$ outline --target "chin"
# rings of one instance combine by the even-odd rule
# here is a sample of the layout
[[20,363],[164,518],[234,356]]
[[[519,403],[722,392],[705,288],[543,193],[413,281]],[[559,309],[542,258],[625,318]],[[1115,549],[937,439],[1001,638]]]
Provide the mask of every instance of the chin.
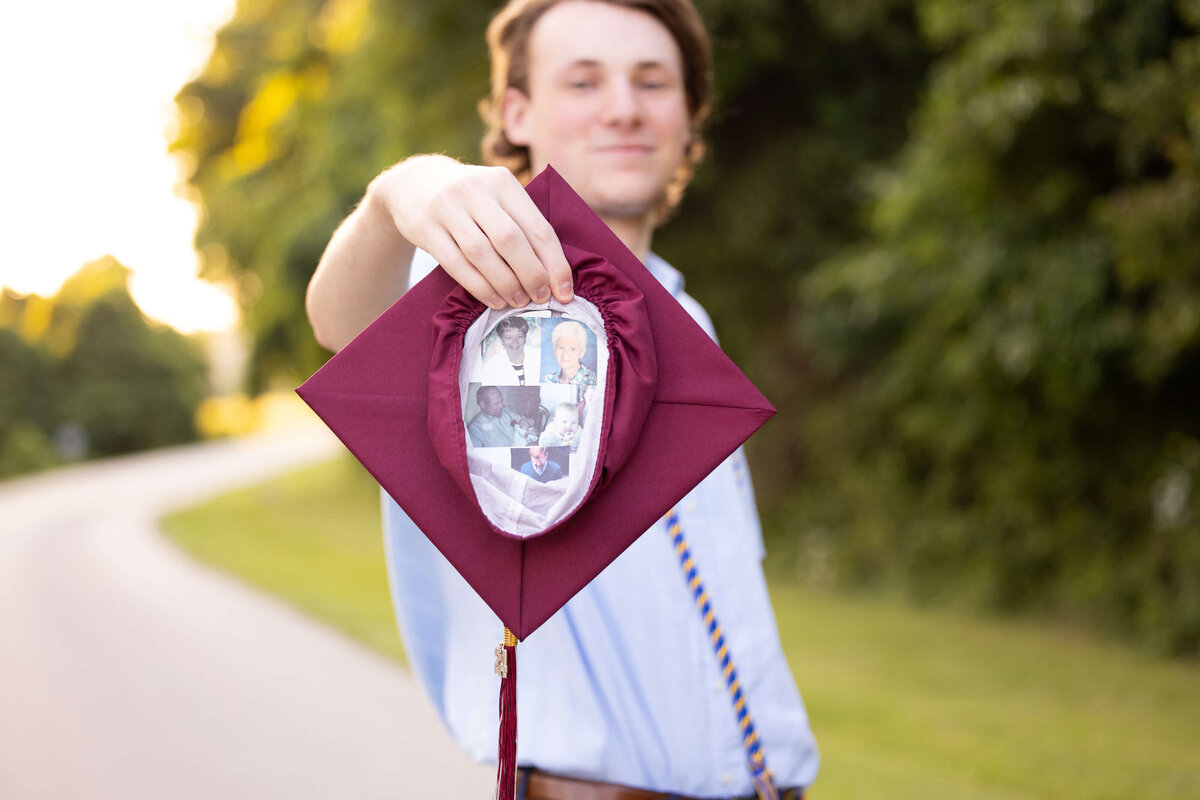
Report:
[[603,218],[634,219],[651,215],[665,197],[665,185],[651,188],[643,187],[622,187],[626,190],[613,190],[597,192],[593,198],[585,198],[592,209]]

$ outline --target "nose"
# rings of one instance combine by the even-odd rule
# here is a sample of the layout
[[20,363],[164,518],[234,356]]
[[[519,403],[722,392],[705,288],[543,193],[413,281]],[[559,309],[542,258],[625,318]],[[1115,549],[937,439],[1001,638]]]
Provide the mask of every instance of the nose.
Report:
[[607,124],[617,126],[634,126],[640,121],[641,109],[636,87],[632,81],[619,79],[608,82],[604,110],[604,120]]

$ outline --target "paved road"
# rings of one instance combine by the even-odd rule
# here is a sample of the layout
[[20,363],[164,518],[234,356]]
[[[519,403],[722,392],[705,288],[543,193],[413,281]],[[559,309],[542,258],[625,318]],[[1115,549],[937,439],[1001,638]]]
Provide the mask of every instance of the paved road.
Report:
[[358,798],[488,798],[495,772],[470,762],[456,749],[412,679],[391,663],[227,577],[189,560],[157,534],[154,520],[164,512],[246,482],[329,456],[338,446],[322,429],[202,445],[91,464],[0,484],[0,798],[7,800],[161,800]]

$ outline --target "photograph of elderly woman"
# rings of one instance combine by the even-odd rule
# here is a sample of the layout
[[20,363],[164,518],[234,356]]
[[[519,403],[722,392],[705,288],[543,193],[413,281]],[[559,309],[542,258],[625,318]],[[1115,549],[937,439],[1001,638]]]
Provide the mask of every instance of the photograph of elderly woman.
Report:
[[480,376],[481,382],[486,385],[524,385],[537,383],[541,374],[542,353],[540,325],[547,314],[535,313],[508,316],[501,320],[483,340],[481,356],[483,364]]
[[580,385],[597,385],[596,367],[597,353],[596,336],[584,324],[569,318],[559,318],[545,321],[542,329],[552,326],[549,337],[543,336],[542,364],[547,365],[540,382]]

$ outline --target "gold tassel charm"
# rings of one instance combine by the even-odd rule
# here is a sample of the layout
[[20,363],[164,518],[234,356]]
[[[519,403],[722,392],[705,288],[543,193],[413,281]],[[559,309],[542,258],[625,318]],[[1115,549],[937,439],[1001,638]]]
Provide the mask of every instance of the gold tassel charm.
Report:
[[494,654],[496,658],[494,669],[495,674],[503,679],[508,677],[508,671],[507,656],[504,644],[502,644],[495,649]]

